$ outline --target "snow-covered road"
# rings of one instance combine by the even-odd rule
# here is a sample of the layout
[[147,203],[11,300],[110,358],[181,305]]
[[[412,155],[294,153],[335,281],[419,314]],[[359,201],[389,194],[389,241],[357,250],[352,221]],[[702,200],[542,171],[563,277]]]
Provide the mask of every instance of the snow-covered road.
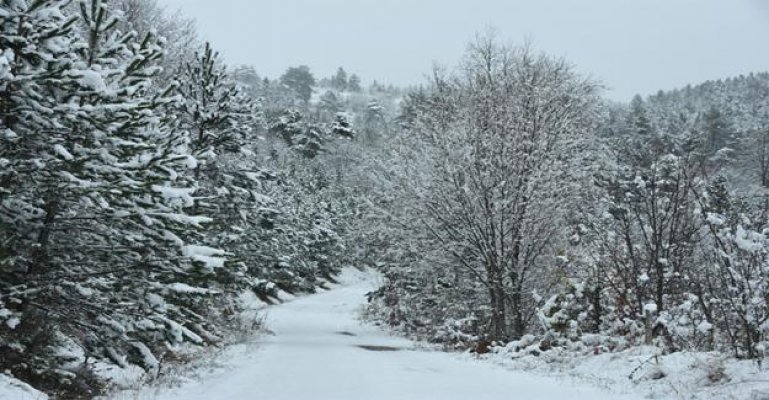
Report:
[[305,400],[371,400],[378,399],[399,400],[420,399],[451,400],[514,399],[518,400],[557,399],[578,399],[601,400],[631,399],[588,387],[582,387],[548,378],[507,370],[487,362],[469,360],[456,355],[415,349],[412,342],[385,334],[373,327],[362,324],[356,319],[367,293],[373,286],[369,279],[345,287],[296,300],[268,309],[267,325],[276,334],[268,336],[253,356],[234,361],[226,372],[208,380],[190,384],[157,396],[162,400]]

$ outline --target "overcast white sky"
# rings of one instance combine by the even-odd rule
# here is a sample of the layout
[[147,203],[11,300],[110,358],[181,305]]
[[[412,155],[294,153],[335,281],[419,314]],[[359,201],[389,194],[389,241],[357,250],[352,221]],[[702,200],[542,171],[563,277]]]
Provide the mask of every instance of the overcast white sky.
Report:
[[769,69],[769,0],[159,0],[171,10],[179,9],[197,20],[201,34],[222,52],[229,64],[252,64],[260,74],[276,78],[290,65],[308,64],[317,77],[332,75],[338,66],[359,74],[366,83],[375,80],[402,85],[421,83],[435,62],[451,66],[456,64],[474,33],[492,25],[502,38],[520,42],[529,37],[538,49],[568,58],[582,71],[602,80],[611,90],[608,96],[625,101],[636,93],[646,94],[691,83]]

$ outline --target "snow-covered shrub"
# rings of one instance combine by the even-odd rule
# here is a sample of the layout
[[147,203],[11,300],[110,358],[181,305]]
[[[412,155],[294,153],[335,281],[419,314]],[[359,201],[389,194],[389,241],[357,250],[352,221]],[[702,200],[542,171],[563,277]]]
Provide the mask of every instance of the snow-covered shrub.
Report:
[[765,358],[766,343],[769,339],[769,237],[769,222],[764,214],[753,211],[743,202],[728,193],[724,186],[725,180],[720,180],[713,183],[703,195],[703,220],[709,234],[705,256],[709,266],[700,284],[711,289],[705,292],[704,312],[712,316],[706,326],[720,345],[730,349],[737,357]]
[[543,329],[542,347],[546,349],[552,347],[564,346],[571,342],[579,341],[582,335],[582,330],[588,317],[590,305],[585,293],[585,285],[578,283],[571,279],[565,278],[560,293],[554,295],[538,308],[538,317]]
[[678,304],[672,306],[658,317],[657,323],[664,327],[668,338],[663,338],[660,344],[670,349],[691,350],[710,350],[714,349],[714,327],[708,320],[707,316],[699,305],[699,297],[693,294],[687,293],[685,299]]
[[385,276],[385,284],[369,295],[368,318],[386,323],[389,327],[430,342],[441,343],[452,349],[463,349],[472,347],[479,341],[488,341],[485,331],[490,321],[490,311],[488,307],[478,307],[475,303],[474,299],[482,288],[464,284],[462,280],[433,274],[442,272],[439,268],[430,273],[425,269],[416,269],[413,265],[409,267],[402,267],[394,265],[379,265]]

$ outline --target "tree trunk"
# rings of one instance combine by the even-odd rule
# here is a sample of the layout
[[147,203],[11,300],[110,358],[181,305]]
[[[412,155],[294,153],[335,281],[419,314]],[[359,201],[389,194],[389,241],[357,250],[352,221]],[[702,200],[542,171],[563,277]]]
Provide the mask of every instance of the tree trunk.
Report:
[[51,230],[56,218],[58,211],[58,201],[54,200],[49,200],[46,204],[45,208],[46,214],[44,219],[42,228],[38,236],[37,247],[34,251],[31,264],[28,269],[28,273],[31,275],[40,275],[43,271],[42,265],[47,261],[47,245],[49,241]]
[[522,307],[522,297],[521,288],[515,288],[511,296],[511,305],[513,316],[513,331],[514,339],[520,339],[526,332],[526,324],[524,318]]
[[489,334],[489,340],[504,340],[507,335],[506,312],[504,290],[504,286],[502,280],[502,275],[495,262],[487,262],[487,270],[489,282],[489,293],[492,312],[491,319],[491,324]]

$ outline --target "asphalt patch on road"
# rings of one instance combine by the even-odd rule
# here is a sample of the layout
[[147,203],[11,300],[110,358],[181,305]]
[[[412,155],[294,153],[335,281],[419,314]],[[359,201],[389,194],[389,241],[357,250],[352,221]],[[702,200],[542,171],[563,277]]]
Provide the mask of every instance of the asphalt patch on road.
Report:
[[390,352],[399,351],[402,349],[395,347],[386,346],[370,345],[357,345],[359,348],[370,351],[385,352]]

